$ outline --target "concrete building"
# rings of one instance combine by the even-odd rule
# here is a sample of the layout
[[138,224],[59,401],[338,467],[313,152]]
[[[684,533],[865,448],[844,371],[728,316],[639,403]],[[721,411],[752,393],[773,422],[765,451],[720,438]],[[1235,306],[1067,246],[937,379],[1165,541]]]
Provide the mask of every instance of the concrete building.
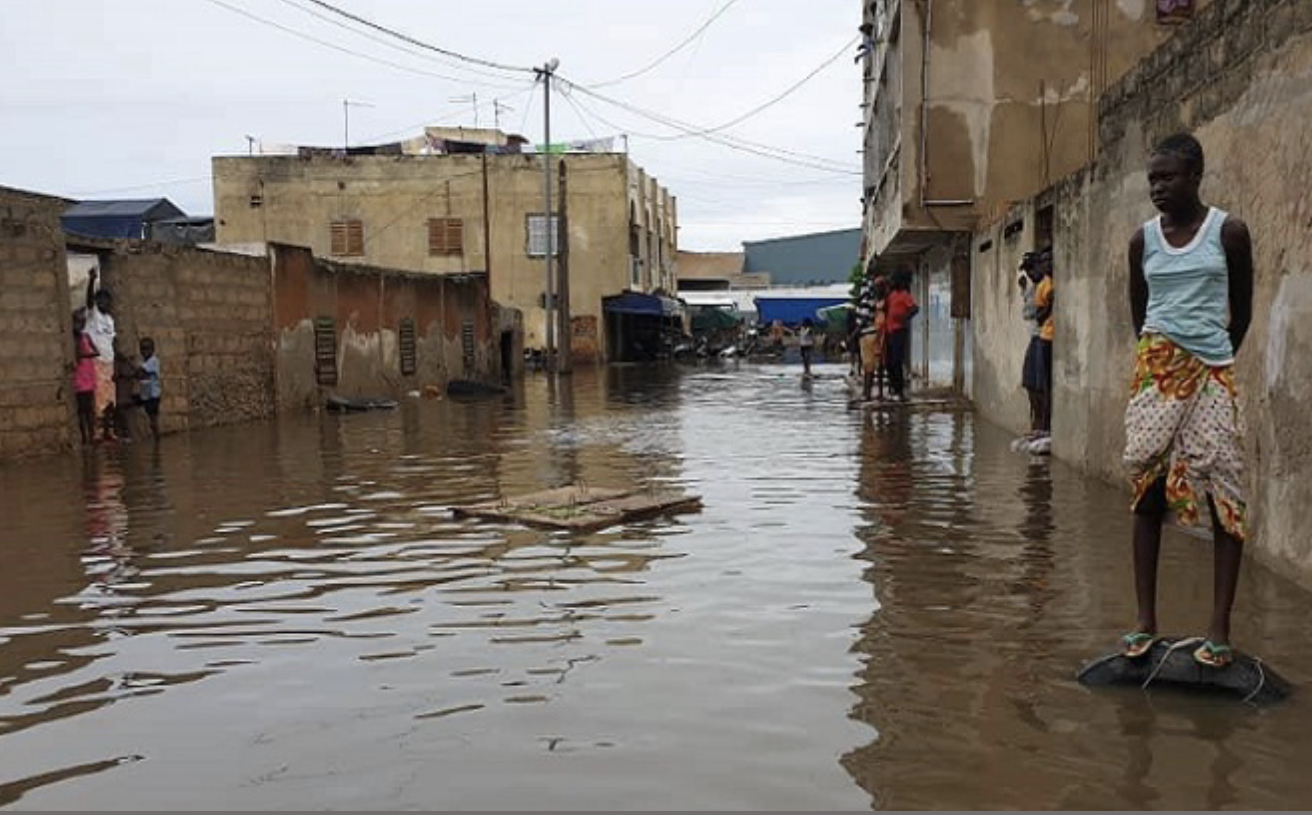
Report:
[[[1098,146],[1096,107],[1100,93],[1176,30],[1159,22],[1153,3],[1104,0],[1044,0],[992,2],[973,0],[863,0],[864,154],[862,258],[868,270],[912,270],[923,311],[913,335],[913,367],[921,379],[963,387],[969,381],[970,233],[1004,213],[1012,202],[1029,197],[1091,160]],[[1036,214],[1033,237],[1040,246],[1051,240],[1052,212]],[[1188,8],[1209,6],[1208,0],[1197,0]]]
[[[498,132],[480,136],[487,148],[476,153],[405,153],[404,143],[387,152],[352,148],[350,153],[303,149],[297,156],[234,156],[213,158],[216,229],[218,243],[278,242],[308,247],[319,257],[434,275],[487,273],[491,299],[523,313],[524,347],[538,350],[546,345],[546,258],[548,233],[543,204],[543,155],[521,153]],[[622,153],[555,155],[552,174],[563,165],[567,194],[553,208],[553,216],[565,214],[570,326],[568,345],[574,363],[598,362],[615,357],[622,347],[616,330],[623,327],[622,317],[605,317],[605,303],[620,312],[627,301],[610,299],[631,292],[672,295],[676,290],[677,211],[675,198]]]
[[679,250],[677,254],[678,288],[680,292],[715,291],[745,288],[764,288],[770,285],[769,273],[743,273],[745,254],[741,252],[698,252]]

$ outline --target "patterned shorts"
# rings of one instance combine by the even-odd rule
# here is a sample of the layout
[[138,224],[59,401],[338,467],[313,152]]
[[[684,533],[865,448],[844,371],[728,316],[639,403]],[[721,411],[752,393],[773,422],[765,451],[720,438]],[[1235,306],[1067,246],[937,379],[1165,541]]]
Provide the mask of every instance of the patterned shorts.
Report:
[[1131,399],[1125,414],[1126,444],[1123,460],[1130,473],[1136,507],[1159,480],[1165,479],[1166,502],[1182,525],[1192,525],[1198,522],[1200,505],[1210,496],[1223,529],[1241,541],[1247,537],[1242,436],[1232,365],[1210,366],[1164,336],[1147,333],[1139,340]]

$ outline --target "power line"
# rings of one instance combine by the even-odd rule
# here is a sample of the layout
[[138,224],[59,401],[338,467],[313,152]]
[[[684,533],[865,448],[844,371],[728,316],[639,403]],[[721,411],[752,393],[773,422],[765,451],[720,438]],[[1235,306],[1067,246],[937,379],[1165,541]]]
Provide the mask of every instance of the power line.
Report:
[[661,64],[701,36],[715,21],[739,0],[727,0],[712,16],[683,40],[650,63],[635,71],[607,81],[592,84],[592,88],[600,88],[615,85],[637,77],[648,72]]
[[841,49],[795,83],[777,95],[737,117],[719,125],[694,134],[684,134],[672,136],[665,139],[675,140],[703,134],[716,133],[741,123],[777,104],[792,94],[845,54],[857,41],[860,37],[847,41]]
[[[405,54],[435,61],[440,64],[482,76],[502,80],[507,79],[504,74],[496,74],[475,68],[466,68],[396,44],[385,38],[362,31],[312,8],[308,8],[293,0],[279,0],[284,4],[353,34],[363,37]],[[490,83],[469,79],[467,83],[499,88],[514,88],[503,83]]]
[[280,30],[291,35],[346,54],[408,72],[447,80],[459,83],[473,82],[466,78],[454,77],[409,66],[353,50],[313,36],[277,22],[257,15],[221,0],[206,0],[208,2],[260,23]]
[[177,179],[161,181],[117,188],[92,191],[80,191],[70,192],[70,196],[95,196],[151,189],[174,185],[194,184],[203,181],[210,181],[212,177],[208,176]]
[[454,51],[433,45],[373,22],[322,0],[307,0],[310,2],[333,13],[413,45],[466,62],[506,71],[520,73],[534,73],[534,68],[508,65],[465,55]]
[[[734,150],[789,164],[818,170],[851,175],[861,175],[861,171],[846,167],[832,160],[735,138],[698,131],[696,126],[690,126],[603,96],[579,86],[573,86],[585,94],[667,126]],[[595,119],[623,134],[659,140],[665,139],[667,135],[656,135],[628,129],[607,119],[579,101],[575,102]]]

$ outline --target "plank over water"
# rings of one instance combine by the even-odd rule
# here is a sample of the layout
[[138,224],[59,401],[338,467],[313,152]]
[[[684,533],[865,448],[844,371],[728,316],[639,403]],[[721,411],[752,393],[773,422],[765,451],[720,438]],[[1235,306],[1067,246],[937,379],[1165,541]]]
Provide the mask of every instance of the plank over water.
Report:
[[571,485],[563,487],[477,505],[459,506],[452,509],[457,516],[516,522],[538,527],[579,531],[596,530],[626,521],[654,516],[667,512],[697,509],[701,504],[700,497],[664,491],[638,491]]

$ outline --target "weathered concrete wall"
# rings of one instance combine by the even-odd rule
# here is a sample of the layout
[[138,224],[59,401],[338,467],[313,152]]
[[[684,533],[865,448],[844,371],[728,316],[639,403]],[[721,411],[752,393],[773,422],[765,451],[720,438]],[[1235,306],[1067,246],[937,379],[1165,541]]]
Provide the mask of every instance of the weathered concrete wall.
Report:
[[164,432],[234,423],[272,415],[274,371],[270,335],[272,311],[268,258],[224,253],[140,241],[94,242],[74,241],[76,250],[98,254],[103,285],[114,293],[117,330],[116,348],[136,356],[140,337],[149,336],[155,340],[161,367],[162,387],[160,425]]
[[62,200],[0,187],[0,460],[69,449],[75,435],[71,381],[72,343],[69,302],[64,245],[57,218],[67,204]]
[[[505,329],[522,337],[522,328],[489,301],[485,277],[437,277],[316,259],[308,249],[276,244],[273,249],[278,374],[277,401],[281,408],[315,408],[330,394],[351,397],[399,397],[410,391],[432,386],[443,388],[451,379],[467,379],[499,384],[502,373],[500,335]],[[315,320],[331,320],[336,380],[321,380],[315,354]],[[402,373],[400,334],[402,320],[412,320],[415,330],[415,373]],[[466,349],[464,334],[467,327],[472,333],[472,349]],[[521,360],[518,350],[513,349],[509,361]]]
[[[977,410],[991,420],[1013,431],[1029,430],[1029,403],[1021,384],[1023,362],[1030,339],[1033,322],[1023,318],[1023,291],[1017,286],[1021,256],[1040,244],[1035,235],[1036,209],[1034,200],[1027,200],[1014,206],[1004,219],[975,233],[972,240],[972,274],[971,279],[973,370],[970,393]],[[1063,284],[1066,278],[1064,267],[1053,281]],[[1058,320],[1065,323],[1067,305]],[[1008,230],[1008,226],[1019,226],[1019,230]]]
[[[1134,341],[1127,294],[1126,246],[1137,226],[1155,214],[1148,199],[1145,169],[1150,145],[1173,130],[1189,128],[1204,144],[1208,165],[1203,198],[1247,221],[1254,237],[1256,276],[1254,323],[1236,362],[1242,409],[1247,419],[1254,546],[1259,555],[1307,585],[1312,585],[1312,544],[1304,537],[1298,513],[1312,506],[1312,421],[1306,411],[1312,388],[1312,204],[1307,184],[1312,172],[1312,3],[1305,0],[1253,0],[1212,4],[1105,96],[1098,125],[1105,146],[1095,165],[1062,181],[1054,190],[1057,315],[1055,358],[1054,454],[1116,483],[1122,481],[1123,413],[1128,396]],[[992,392],[1001,397],[1015,380],[1011,360],[1014,341],[982,332],[985,322],[1014,322],[1020,311],[998,299],[992,309],[976,302],[976,398]],[[981,274],[976,268],[976,294],[1004,291],[1012,273]],[[990,416],[1018,430],[1013,407],[1000,400],[979,405]]]
[[[217,239],[221,244],[269,241],[310,248],[318,258],[331,258],[330,223],[344,218],[362,220],[365,253],[336,259],[394,270],[440,274],[488,272],[492,300],[523,312],[526,346],[540,349],[545,343],[545,259],[528,255],[528,216],[543,214],[543,164],[538,155],[447,156],[271,157],[215,157],[213,163]],[[568,169],[569,274],[572,316],[593,318],[600,329],[602,298],[628,289],[676,291],[677,212],[675,198],[622,155],[579,155],[561,157]],[[462,221],[463,254],[429,255],[428,221],[432,218],[456,218]],[[606,350],[599,337],[589,349]],[[631,237],[638,266],[631,263]],[[488,203],[484,222],[484,179]]]
[[[969,231],[1001,217],[1013,202],[1031,196],[1090,161],[1097,143],[1095,104],[1101,91],[1173,34],[1176,29],[1156,24],[1154,4],[1148,0],[915,0],[895,0],[886,4],[886,18],[880,25],[889,31],[866,61],[865,246],[867,254],[910,254],[937,238],[909,239],[905,233]],[[866,20],[873,23],[867,4],[863,3]]]

